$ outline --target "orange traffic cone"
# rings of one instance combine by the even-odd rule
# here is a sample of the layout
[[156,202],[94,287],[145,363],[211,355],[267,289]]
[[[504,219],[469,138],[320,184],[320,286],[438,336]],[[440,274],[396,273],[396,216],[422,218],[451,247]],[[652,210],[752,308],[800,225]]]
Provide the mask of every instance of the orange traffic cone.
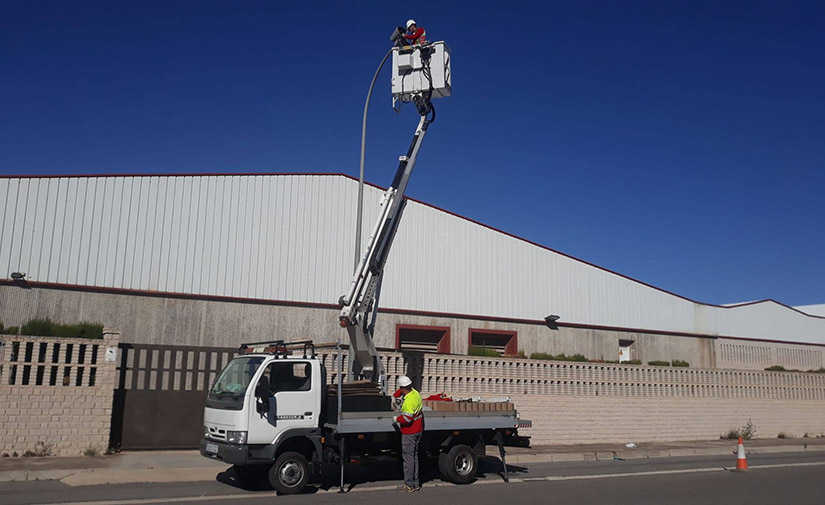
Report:
[[745,452],[741,436],[738,440],[738,445],[737,462],[736,471],[748,471],[748,469]]

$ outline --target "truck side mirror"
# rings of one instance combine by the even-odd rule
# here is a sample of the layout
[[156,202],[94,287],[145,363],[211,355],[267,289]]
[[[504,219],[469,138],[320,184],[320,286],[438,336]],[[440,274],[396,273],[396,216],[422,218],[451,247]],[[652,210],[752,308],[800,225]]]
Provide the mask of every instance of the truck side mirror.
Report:
[[268,385],[268,381],[263,377],[257,384],[255,389],[255,393],[254,393],[257,398],[266,398],[270,396],[269,391]]
[[268,413],[269,405],[269,399],[272,395],[270,394],[268,380],[264,377],[258,382],[255,388],[254,394],[256,398],[256,411],[261,415],[265,415]]

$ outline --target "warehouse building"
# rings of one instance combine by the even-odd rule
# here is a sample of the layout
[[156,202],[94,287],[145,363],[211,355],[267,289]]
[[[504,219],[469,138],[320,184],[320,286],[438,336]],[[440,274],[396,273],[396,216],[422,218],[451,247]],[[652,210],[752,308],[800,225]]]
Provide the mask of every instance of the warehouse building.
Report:
[[[90,321],[121,329],[121,342],[164,345],[230,347],[243,340],[312,338],[317,342],[335,342],[341,334],[337,319],[337,300],[349,285],[353,259],[357,180],[342,174],[234,174],[226,175],[180,175],[0,177],[0,319],[8,328],[39,316],[62,322]],[[691,367],[762,370],[772,364],[803,370],[825,367],[825,309],[821,306],[794,308],[769,300],[721,307],[694,301],[426,204],[410,200],[387,265],[376,332],[378,348],[466,354],[470,346],[490,347],[507,355],[580,354],[591,360],[687,361]],[[382,188],[368,185],[365,191],[364,242],[377,215]],[[26,274],[23,280],[12,280],[12,273]]]

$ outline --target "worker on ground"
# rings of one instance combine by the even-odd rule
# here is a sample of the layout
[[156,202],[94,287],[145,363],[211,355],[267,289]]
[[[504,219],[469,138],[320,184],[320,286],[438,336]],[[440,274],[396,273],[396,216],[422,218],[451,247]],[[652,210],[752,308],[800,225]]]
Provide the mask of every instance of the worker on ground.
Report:
[[398,380],[399,389],[393,396],[402,398],[401,414],[393,419],[400,426],[404,476],[404,485],[398,487],[398,491],[413,492],[420,490],[419,471],[419,448],[424,427],[424,422],[422,409],[423,405],[420,393],[412,387],[412,382],[408,376],[401,376]]
[[414,19],[409,19],[406,23],[407,32],[403,37],[412,45],[422,45],[427,42],[426,33],[423,27],[418,27]]

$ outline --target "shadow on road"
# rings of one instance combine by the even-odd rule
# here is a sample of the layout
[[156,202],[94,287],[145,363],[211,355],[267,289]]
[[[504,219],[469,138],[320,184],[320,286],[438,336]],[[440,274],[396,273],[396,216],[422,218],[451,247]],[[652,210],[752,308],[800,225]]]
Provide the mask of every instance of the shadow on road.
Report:
[[[349,491],[358,486],[369,484],[401,484],[403,480],[403,468],[401,462],[393,458],[371,458],[345,465],[344,473],[345,491]],[[216,481],[246,491],[254,492],[269,491],[273,489],[268,480],[266,469],[262,468],[259,472],[248,472],[244,475],[238,475],[234,467],[217,474]],[[320,474],[316,472],[303,494],[313,494],[320,490],[328,491],[338,489],[340,481],[340,469],[339,465],[323,464]],[[500,458],[488,456],[479,458],[478,479],[484,479],[493,475],[502,480],[504,475]],[[432,460],[426,460],[420,467],[420,480],[422,484],[429,482],[443,480],[439,473],[436,462]],[[509,476],[528,473],[528,468],[520,466],[507,465]]]

